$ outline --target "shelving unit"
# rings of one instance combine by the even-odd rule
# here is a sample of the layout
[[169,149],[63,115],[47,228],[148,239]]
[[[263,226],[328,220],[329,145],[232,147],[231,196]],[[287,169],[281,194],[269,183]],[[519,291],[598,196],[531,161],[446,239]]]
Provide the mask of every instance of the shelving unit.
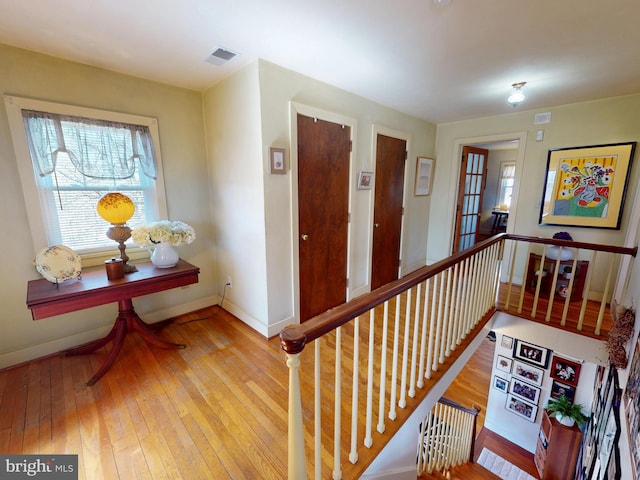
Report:
[[[557,277],[555,288],[556,292],[554,298],[560,300],[564,300],[568,294],[568,289],[570,281],[570,276],[574,277],[570,301],[578,301],[582,300],[582,295],[589,265],[589,261],[579,260],[576,263],[575,272],[572,271],[573,267],[573,260],[560,260],[558,271],[555,271],[557,260],[546,258],[542,267],[542,277],[540,291],[541,296],[549,297],[554,275]],[[542,257],[541,255],[530,253],[529,257],[526,280],[526,290],[530,293],[535,294]]]
[[568,427],[561,424],[554,418],[549,417],[547,411],[543,410],[542,421],[534,458],[535,465],[542,480],[565,480],[574,478],[574,472],[581,442],[582,434],[578,426]]

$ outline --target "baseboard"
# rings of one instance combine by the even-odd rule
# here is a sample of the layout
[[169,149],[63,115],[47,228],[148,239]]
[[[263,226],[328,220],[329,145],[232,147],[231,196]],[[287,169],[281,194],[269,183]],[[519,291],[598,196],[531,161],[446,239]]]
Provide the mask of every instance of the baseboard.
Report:
[[[37,359],[53,355],[78,345],[90,342],[106,335],[114,324],[105,325],[47,342],[6,353],[0,355],[0,369],[8,368]],[[151,312],[144,312],[144,322],[151,323],[170,318],[214,305],[219,304],[219,297],[215,296],[208,296],[186,303],[177,305]]]
[[294,317],[287,318],[270,325],[266,325],[261,321],[252,316],[228,300],[224,300],[222,307],[237,318],[262,335],[267,338],[271,338],[280,334],[280,333],[286,326],[296,324],[298,324]]

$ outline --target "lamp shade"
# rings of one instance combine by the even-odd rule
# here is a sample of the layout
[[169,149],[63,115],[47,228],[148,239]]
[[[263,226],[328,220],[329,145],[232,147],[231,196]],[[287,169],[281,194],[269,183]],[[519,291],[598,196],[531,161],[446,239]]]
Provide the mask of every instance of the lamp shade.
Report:
[[135,211],[135,206],[133,202],[130,198],[123,194],[114,192],[104,195],[99,201],[97,205],[97,211],[100,216],[111,224],[117,225],[126,223],[133,215]]

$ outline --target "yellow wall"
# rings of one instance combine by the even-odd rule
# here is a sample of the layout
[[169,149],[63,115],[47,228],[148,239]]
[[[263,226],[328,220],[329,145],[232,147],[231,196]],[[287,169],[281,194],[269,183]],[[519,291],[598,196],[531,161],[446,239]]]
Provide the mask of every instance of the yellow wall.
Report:
[[[429,262],[448,256],[451,242],[459,157],[456,145],[464,140],[476,143],[473,139],[495,136],[511,137],[523,133],[527,140],[519,146],[524,152],[523,161],[518,164],[516,174],[517,212],[510,214],[510,227],[519,234],[546,237],[551,237],[557,230],[569,231],[575,240],[606,244],[623,245],[629,218],[640,174],[637,159],[639,150],[637,149],[631,174],[621,230],[594,229],[538,225],[539,207],[545,176],[548,149],[636,141],[640,141],[640,94],[569,105],[534,111],[520,111],[510,114],[438,125],[437,151],[438,165],[435,175],[434,197],[431,204],[432,211],[443,212],[446,221],[430,225],[428,254]],[[551,112],[551,124],[534,125],[534,114],[543,112]],[[536,141],[536,130],[544,130],[544,139],[540,143]]]
[[[206,161],[201,97],[199,93],[172,87],[7,46],[0,44],[0,92],[5,95],[13,95],[158,118],[169,217],[187,222],[196,228],[198,238],[193,244],[180,248],[179,255],[201,268],[200,283],[191,287],[134,299],[135,307],[150,320],[157,320],[182,310],[187,311],[217,302],[217,288],[214,282],[215,254],[209,204],[209,188],[206,176]],[[114,304],[33,322],[25,303],[27,281],[40,278],[32,264],[36,253],[32,244],[22,191],[4,103],[0,105],[0,201],[3,206],[0,222],[4,225],[3,252],[3,275],[0,280],[1,302],[0,368],[63,349],[98,337],[112,325],[116,312]]]
[[[294,187],[291,163],[294,156],[291,140],[292,104],[303,105],[313,110],[347,118],[355,124],[351,180],[351,246],[349,262],[350,288],[354,296],[369,291],[370,244],[373,191],[356,191],[356,180],[359,170],[374,170],[372,141],[374,125],[401,132],[409,138],[406,193],[406,216],[403,249],[403,265],[405,272],[425,264],[429,197],[415,197],[412,190],[417,155],[433,156],[435,141],[435,125],[400,113],[339,89],[264,61],[259,61],[207,90],[204,97],[207,136],[219,264],[219,285],[224,285],[227,275],[233,274],[233,287],[226,292],[225,307],[266,336],[277,335],[285,325],[295,322],[295,296],[297,284],[294,235],[296,218]],[[268,162],[270,147],[286,148],[287,154],[287,175],[270,175]]]

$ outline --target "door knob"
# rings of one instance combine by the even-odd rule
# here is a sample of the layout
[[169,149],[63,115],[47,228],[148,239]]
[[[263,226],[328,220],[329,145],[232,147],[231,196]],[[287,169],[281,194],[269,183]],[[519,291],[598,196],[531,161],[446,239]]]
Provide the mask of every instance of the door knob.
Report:
[[376,228],[380,227],[379,226],[379,223],[375,223],[374,226]]
[[307,234],[303,234],[302,233],[301,238],[303,241],[307,241],[308,240],[308,236]]

